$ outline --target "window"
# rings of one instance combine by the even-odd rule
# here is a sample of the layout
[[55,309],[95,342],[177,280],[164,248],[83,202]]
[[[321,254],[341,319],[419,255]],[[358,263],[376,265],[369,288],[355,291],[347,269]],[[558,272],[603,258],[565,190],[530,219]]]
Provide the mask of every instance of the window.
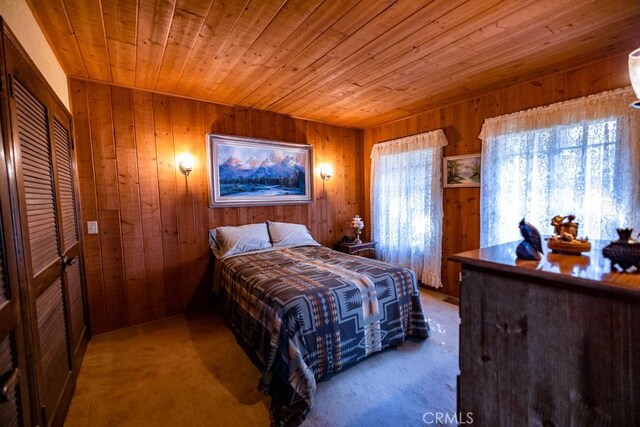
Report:
[[419,280],[426,284],[437,287],[441,286],[440,273],[442,222],[442,201],[441,178],[442,146],[447,144],[445,134],[440,130],[375,145],[372,152],[372,200],[373,236],[378,248],[377,253],[381,259],[410,268],[415,271]]
[[[481,247],[517,240],[521,238],[517,225],[523,217],[539,229],[542,234],[552,234],[551,218],[558,215],[574,214],[580,226],[579,234],[594,239],[615,240],[617,227],[638,225],[638,197],[637,144],[630,129],[636,125],[629,117],[628,101],[619,102],[620,94],[606,93],[589,99],[600,97],[600,108],[595,111],[600,117],[580,117],[575,114],[576,109],[587,109],[588,105],[578,106],[580,100],[496,119],[511,122],[501,124],[500,129],[483,129],[483,180],[481,186]],[[610,104],[607,115],[602,105],[606,103]],[[534,128],[539,121],[546,125]]]
[[[433,154],[431,149],[384,156],[380,157],[379,187],[375,197],[385,201],[385,209],[377,211],[380,221],[376,221],[377,235],[388,251],[398,251],[407,250],[415,256],[422,256],[424,251],[423,244],[424,237],[429,238],[432,230],[430,210],[431,190]],[[398,233],[398,228],[405,230]]]

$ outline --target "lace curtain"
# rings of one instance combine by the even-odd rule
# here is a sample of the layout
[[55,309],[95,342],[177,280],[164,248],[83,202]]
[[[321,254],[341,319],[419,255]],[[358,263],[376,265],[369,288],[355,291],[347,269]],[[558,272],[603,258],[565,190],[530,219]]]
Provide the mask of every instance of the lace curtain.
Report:
[[371,153],[372,165],[372,183],[371,188],[373,237],[377,244],[377,254],[382,260],[410,268],[414,271],[421,282],[434,287],[442,287],[440,275],[442,236],[442,190],[441,179],[442,147],[448,144],[442,129],[430,132],[416,135],[374,145]]
[[631,89],[627,88],[486,120],[480,135],[482,140],[481,225],[481,247],[522,239],[516,224],[524,217],[544,234],[552,234],[551,218],[558,215],[574,214],[580,226],[579,235],[595,239],[617,239],[615,228],[622,226],[640,227],[639,196],[640,112],[628,106],[635,99]]

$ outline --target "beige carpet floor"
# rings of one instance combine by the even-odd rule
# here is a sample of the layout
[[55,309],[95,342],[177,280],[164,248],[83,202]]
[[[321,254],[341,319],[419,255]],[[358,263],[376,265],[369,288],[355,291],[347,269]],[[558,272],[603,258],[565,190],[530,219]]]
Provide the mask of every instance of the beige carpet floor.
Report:
[[[243,351],[221,317],[212,310],[203,310],[93,337],[88,347],[65,425],[72,426],[269,426],[269,398],[259,393],[256,388],[260,373]],[[423,416],[426,412],[442,412],[455,413],[455,379],[458,372],[458,307],[443,301],[444,297],[437,293],[422,291],[423,305],[432,330],[430,338],[425,341],[409,341],[399,347],[374,355],[345,371],[319,382],[314,406],[302,426],[329,426],[334,427],[424,425]]]

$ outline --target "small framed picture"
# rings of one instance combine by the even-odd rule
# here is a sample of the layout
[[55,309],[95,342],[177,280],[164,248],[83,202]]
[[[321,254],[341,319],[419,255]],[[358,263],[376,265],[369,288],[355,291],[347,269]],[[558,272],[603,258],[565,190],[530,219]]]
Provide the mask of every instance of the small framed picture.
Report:
[[471,155],[452,156],[443,158],[443,187],[447,188],[458,187],[479,187],[481,176],[481,154],[473,154]]

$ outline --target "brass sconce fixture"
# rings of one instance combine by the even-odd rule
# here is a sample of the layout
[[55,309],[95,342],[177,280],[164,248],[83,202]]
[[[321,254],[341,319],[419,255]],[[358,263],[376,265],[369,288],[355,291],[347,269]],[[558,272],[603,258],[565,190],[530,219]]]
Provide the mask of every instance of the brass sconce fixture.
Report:
[[187,153],[183,154],[179,157],[178,165],[181,173],[186,176],[189,176],[192,171],[193,171],[193,167],[194,163],[193,158],[190,154]]
[[332,170],[330,166],[325,164],[326,165],[321,165],[320,170],[320,176],[323,181],[327,181],[331,178],[333,173]]

